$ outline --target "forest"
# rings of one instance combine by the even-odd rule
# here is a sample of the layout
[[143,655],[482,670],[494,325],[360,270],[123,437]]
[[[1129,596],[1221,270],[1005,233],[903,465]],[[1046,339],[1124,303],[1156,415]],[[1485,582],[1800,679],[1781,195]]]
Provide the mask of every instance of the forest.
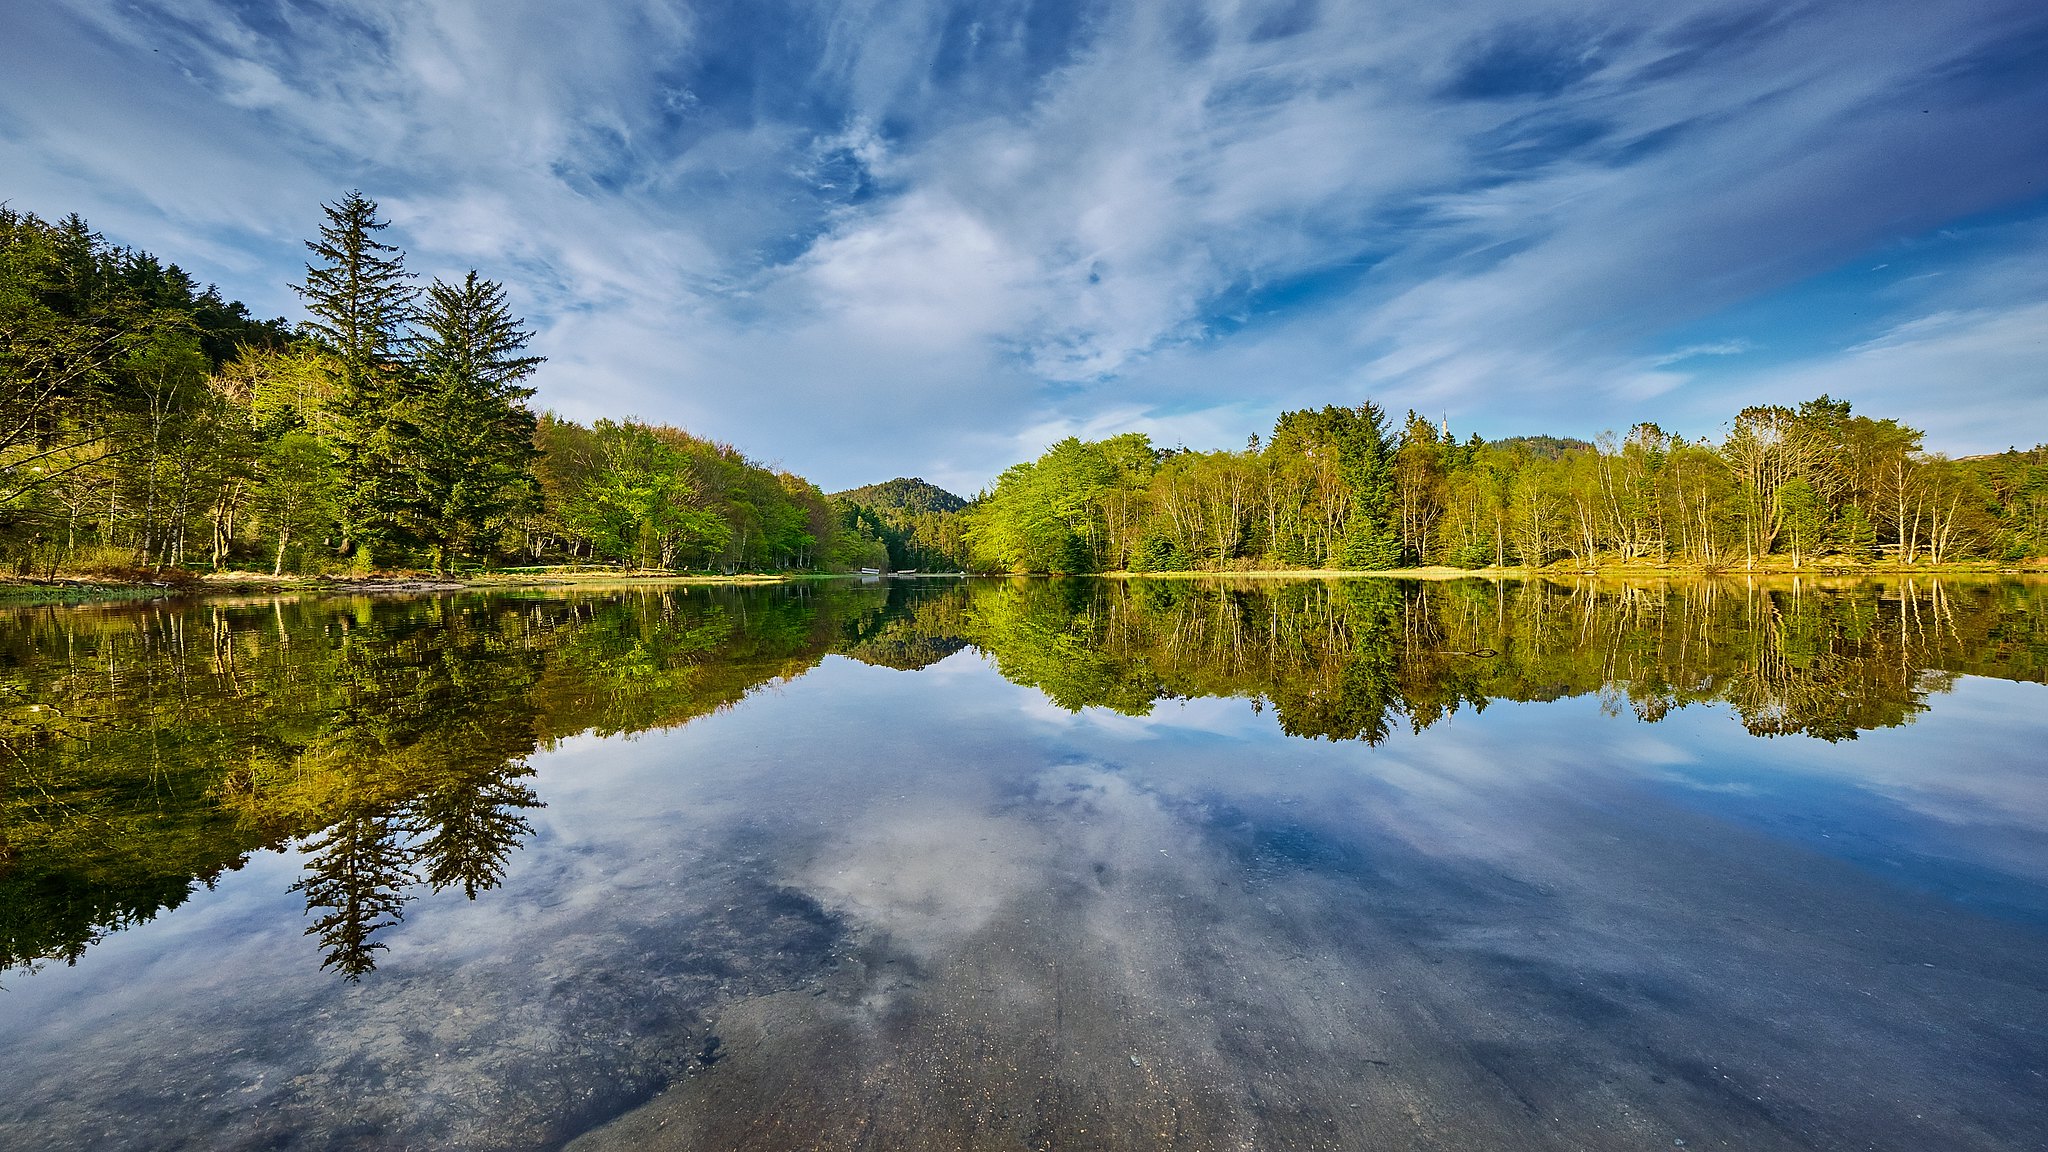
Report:
[[54,223],[0,205],[0,569],[31,579],[83,573],[163,583],[217,571],[326,574],[573,565],[719,574],[901,569],[1048,573],[1596,566],[1732,569],[2023,563],[2048,556],[2048,446],[1956,460],[1926,450],[1921,431],[1829,398],[1743,409],[1716,439],[1688,439],[1647,423],[1590,441],[1543,436],[1463,440],[1412,411],[1398,424],[1374,403],[1287,412],[1241,451],[1168,450],[1133,432],[1090,443],[1070,438],[1006,472],[972,503],[913,478],[827,495],[799,475],[762,466],[728,443],[629,418],[582,424],[529,407],[539,358],[502,285],[476,273],[419,286],[370,198],[353,192],[328,205],[300,284],[308,321],[261,320],[157,256],[108,243],[76,215]]
[[1411,411],[1398,426],[1375,404],[1285,412],[1264,442],[1254,435],[1243,451],[1162,450],[1141,434],[1057,442],[1037,460],[1013,466],[966,512],[963,533],[974,567],[999,572],[1058,572],[1314,569],[1380,570],[1407,567],[1679,566],[1701,570],[1860,565],[1929,566],[1966,560],[2020,563],[2048,556],[2048,446],[1956,460],[1923,450],[1923,433],[1896,421],[1853,414],[1850,404],[1823,396],[1796,406],[1753,406],[1736,414],[1720,441],[1679,437],[1648,423],[1589,442],[1545,436],[1463,440]]
[[312,319],[297,327],[261,319],[153,255],[109,244],[76,214],[54,224],[0,204],[0,560],[19,577],[86,571],[134,578],[228,569],[313,573],[571,563],[717,572],[846,569],[885,563],[884,542],[802,477],[760,466],[732,446],[638,420],[599,420],[589,427],[532,410],[530,332],[510,313],[503,285],[476,274],[419,286],[398,249],[381,241],[377,204],[355,192],[328,206],[299,292]]

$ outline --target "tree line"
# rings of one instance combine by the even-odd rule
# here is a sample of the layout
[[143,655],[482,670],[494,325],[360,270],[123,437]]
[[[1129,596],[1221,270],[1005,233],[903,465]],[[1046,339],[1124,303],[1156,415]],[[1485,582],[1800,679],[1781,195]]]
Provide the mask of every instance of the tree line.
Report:
[[1717,439],[1687,439],[1648,423],[1591,442],[1547,437],[1460,440],[1412,412],[1398,426],[1375,403],[1287,412],[1242,451],[1165,450],[1139,434],[1063,442],[1006,472],[970,505],[921,481],[897,480],[828,497],[802,477],[755,463],[733,446],[631,418],[582,424],[531,409],[532,334],[510,310],[504,286],[477,273],[419,286],[369,198],[353,192],[328,205],[300,284],[309,321],[262,320],[150,254],[109,244],[76,215],[54,223],[0,205],[0,561],[20,576],[84,572],[168,576],[191,569],[268,569],[271,573],[565,563],[734,572],[901,568],[1047,572],[1675,565],[1696,568],[2027,560],[2048,554],[2048,446],[1956,461],[1925,450],[1921,431],[1831,399],[1744,408]]
[[55,224],[0,204],[0,556],[18,576],[94,571],[129,574],[260,567],[275,573],[520,563],[582,562],[676,569],[774,571],[879,566],[887,550],[879,535],[803,478],[752,462],[734,447],[640,420],[601,420],[589,426],[531,410],[532,333],[511,313],[504,286],[476,273],[420,286],[399,249],[382,241],[376,202],[352,192],[328,206],[298,291],[311,318],[303,325],[260,319],[152,255],[108,243],[75,214]]
[[1707,570],[1884,561],[1909,566],[1972,560],[2016,562],[2048,555],[2048,447],[1956,460],[1923,449],[1923,432],[1895,421],[1853,414],[1849,403],[1824,396],[1797,406],[1752,406],[1735,415],[1720,440],[1679,437],[1647,422],[1591,442],[1543,437],[1462,440],[1413,412],[1397,427],[1376,404],[1285,412],[1264,443],[1255,435],[1242,452],[1163,449],[1135,432],[1099,441],[1062,440],[1034,461],[1012,466],[962,516],[971,562],[983,571],[1040,572],[1395,568],[1405,566],[1501,567],[1677,565]]

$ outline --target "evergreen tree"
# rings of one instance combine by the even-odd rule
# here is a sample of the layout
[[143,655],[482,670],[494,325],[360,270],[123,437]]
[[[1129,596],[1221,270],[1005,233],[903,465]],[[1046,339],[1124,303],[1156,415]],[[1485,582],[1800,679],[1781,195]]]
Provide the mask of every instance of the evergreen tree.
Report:
[[1395,477],[1393,463],[1394,444],[1384,412],[1369,400],[1355,409],[1324,409],[1331,421],[1341,466],[1353,498],[1341,551],[1344,566],[1359,569],[1383,569],[1395,567],[1401,559],[1401,543],[1396,524]]
[[1266,453],[1280,469],[1294,473],[1277,486],[1313,492],[1314,541],[1283,542],[1276,550],[1299,561],[1356,569],[1393,568],[1400,560],[1401,546],[1396,524],[1395,447],[1384,412],[1370,400],[1355,408],[1328,406],[1320,410],[1288,411],[1279,416]]
[[303,325],[305,332],[333,351],[337,368],[334,443],[344,481],[339,508],[342,531],[350,546],[382,546],[397,534],[397,513],[411,496],[402,466],[416,431],[405,422],[405,400],[414,387],[410,374],[399,358],[416,296],[400,250],[375,238],[389,223],[376,219],[377,203],[353,190],[333,204],[322,206],[327,218],[318,240],[305,242],[320,262],[308,265],[304,284],[294,286],[315,318]]
[[411,458],[418,534],[440,563],[487,541],[489,531],[533,497],[534,415],[524,404],[534,391],[520,385],[544,359],[522,354],[532,336],[510,312],[503,287],[470,271],[459,285],[436,280],[428,288],[410,347],[420,382],[412,423],[421,439]]

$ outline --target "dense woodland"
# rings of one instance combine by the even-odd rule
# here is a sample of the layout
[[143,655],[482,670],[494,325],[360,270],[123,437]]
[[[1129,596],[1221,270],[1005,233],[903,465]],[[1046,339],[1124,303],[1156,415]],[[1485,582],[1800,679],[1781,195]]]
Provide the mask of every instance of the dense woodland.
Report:
[[376,204],[354,193],[329,206],[299,291],[313,319],[294,331],[282,321],[262,321],[152,255],[109,244],[76,215],[54,224],[0,205],[0,555],[19,576],[86,571],[138,574],[233,568],[299,572],[574,562],[674,569],[777,571],[879,566],[885,545],[803,478],[757,465],[731,446],[632,419],[585,426],[529,410],[527,380],[542,362],[525,351],[531,334],[510,313],[503,287],[477,274],[418,286],[398,249],[380,242]]
[[477,275],[419,286],[368,199],[354,192],[328,207],[301,284],[309,322],[263,321],[149,254],[108,244],[75,215],[55,224],[0,206],[0,561],[21,577],[95,571],[158,578],[218,569],[318,572],[559,564],[725,572],[847,571],[862,568],[1043,572],[1675,565],[1697,568],[2024,561],[2048,555],[2048,447],[1954,461],[1925,450],[1921,432],[1829,399],[1740,411],[1718,441],[1674,436],[1649,423],[1592,442],[1544,437],[1462,441],[1412,412],[1397,426],[1374,404],[1288,412],[1240,452],[1161,449],[1139,434],[1055,444],[1037,460],[1010,468],[972,504],[918,480],[900,479],[828,496],[799,476],[763,467],[729,445],[627,418],[583,425],[528,408],[537,359],[501,285]]
[[841,506],[850,525],[863,536],[881,539],[887,551],[890,571],[961,571],[970,565],[969,553],[964,536],[965,522],[961,514],[970,505],[960,497],[917,478],[900,478],[837,493],[831,498]]
[[1397,428],[1375,405],[1284,413],[1265,442],[1254,437],[1243,452],[1162,450],[1137,433],[1095,442],[1064,439],[1035,461],[1010,468],[967,514],[966,536],[975,565],[990,570],[1052,572],[1510,566],[1675,565],[1711,569],[1873,562],[1923,566],[1976,558],[2014,563],[2048,555],[2048,447],[1955,461],[1923,450],[1922,433],[1896,421],[1853,415],[1850,405],[1824,396],[1794,408],[1760,405],[1738,413],[1719,442],[1685,439],[1646,423],[1590,443],[1546,437],[1461,441],[1411,412]]

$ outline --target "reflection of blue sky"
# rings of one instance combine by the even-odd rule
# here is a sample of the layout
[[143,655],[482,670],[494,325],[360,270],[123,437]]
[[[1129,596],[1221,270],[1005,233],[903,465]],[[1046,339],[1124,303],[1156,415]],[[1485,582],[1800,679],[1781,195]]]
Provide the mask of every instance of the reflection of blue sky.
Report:
[[[15,12],[0,46],[0,162],[15,206],[55,215],[78,208],[117,239],[159,250],[267,312],[286,312],[317,202],[355,184],[382,199],[423,272],[469,267],[513,281],[519,306],[542,327],[542,399],[577,416],[629,412],[686,422],[839,486],[912,470],[966,489],[1061,432],[1141,428],[1200,447],[1235,446],[1283,406],[1376,397],[1492,436],[1534,429],[1585,435],[1644,416],[1699,435],[1751,398],[1794,399],[1824,389],[1929,427],[1945,450],[2004,447],[2011,427],[2048,424],[2034,371],[2043,316],[2041,203],[2048,172],[2048,29],[2038,5],[2010,1],[1618,4],[1135,4],[1111,0],[798,4],[644,0],[581,11],[540,3],[66,3]],[[1926,383],[1937,364],[1974,399]],[[1747,354],[1680,354],[1740,344]]]
[[[1693,955],[1736,913],[1756,921],[1758,937],[1805,931],[1792,912],[1714,882],[1720,868],[1766,874],[1774,884],[1856,906],[1889,907],[1928,938],[1975,939],[1975,908],[2037,920],[2048,907],[2048,821],[2038,755],[2042,686],[1964,679],[1914,724],[1834,745],[1803,739],[1755,740],[1720,707],[1682,709],[1657,725],[1602,714],[1597,698],[1490,707],[1375,746],[1287,738],[1246,700],[1164,701],[1147,717],[1057,711],[967,650],[919,673],[830,658],[809,674],[679,729],[619,739],[573,738],[537,757],[535,837],[513,856],[504,886],[472,903],[447,893],[412,904],[375,973],[354,988],[321,971],[294,894],[292,854],[261,854],[177,910],[90,948],[77,965],[13,979],[0,1001],[0,1066],[33,1090],[0,1109],[0,1134],[33,1099],[60,1112],[213,1092],[222,1118],[252,1104],[302,1109],[308,1097],[376,1090],[395,1116],[463,1114],[445,1093],[479,1081],[527,1094],[536,1060],[607,1072],[647,1061],[648,989],[674,989],[676,955],[721,947],[709,926],[765,893],[789,889],[840,917],[855,934],[932,964],[1097,860],[1129,880],[1087,924],[1136,971],[1169,963],[1159,925],[1199,906],[1207,933],[1266,947],[1265,932],[1308,932],[1324,915],[1380,915],[1382,926],[1445,920],[1430,938],[1449,946],[1641,984],[1669,947]],[[1847,879],[1814,866],[1830,855],[1854,866]],[[1256,885],[1293,874],[1285,900]],[[1666,886],[1697,869],[1698,891]],[[1934,948],[1917,936],[1886,947]]]
[[2007,914],[2048,922],[2048,760],[2042,756],[2040,726],[2014,720],[2048,710],[2041,685],[1965,677],[1915,724],[1861,734],[1855,742],[1834,745],[1798,738],[1777,740],[1762,757],[1755,741],[1724,727],[1696,732],[1688,745],[1696,755],[1666,769],[1666,779],[1680,787],[1663,793],[1677,802],[1797,843],[1803,848],[1848,860],[1885,880]]
[[[1802,849],[1850,859],[1882,879],[2033,917],[2048,916],[2048,764],[2039,753],[2041,725],[2015,719],[2048,713],[2041,685],[1965,677],[1916,722],[1833,744],[1805,737],[1754,738],[1720,705],[1678,710],[1656,724],[1602,714],[1597,699],[1577,698],[1545,704],[1494,703],[1483,715],[1464,712],[1418,736],[1401,731],[1378,749],[1280,738],[1274,719],[1237,700],[1162,701],[1147,718],[1093,708],[1069,714],[1041,698],[1023,702],[1027,716],[1100,746],[1164,743],[1170,751],[1148,753],[1148,786],[1172,793],[1202,786],[1232,793],[1319,792],[1319,803],[1342,806],[1353,786],[1363,783],[1433,819],[1469,822],[1500,817],[1520,803],[1559,803],[1575,789],[1622,790],[1646,811],[1673,803],[1791,841]],[[1229,750],[1258,746],[1257,773],[1239,771]],[[1226,765],[1220,778],[1195,767],[1220,755]]]

